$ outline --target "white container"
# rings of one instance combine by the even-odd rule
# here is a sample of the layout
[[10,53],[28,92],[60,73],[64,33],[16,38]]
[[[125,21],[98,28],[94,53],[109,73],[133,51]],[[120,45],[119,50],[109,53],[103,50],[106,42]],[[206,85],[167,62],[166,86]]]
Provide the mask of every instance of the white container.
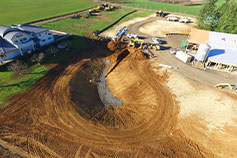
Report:
[[209,51],[211,47],[206,43],[207,44],[200,44],[199,48],[198,49],[196,56],[195,54],[195,59],[198,61],[205,61],[208,56]]
[[177,51],[176,54],[176,58],[177,58],[185,63],[187,63],[191,61],[192,57],[184,52],[182,51]]

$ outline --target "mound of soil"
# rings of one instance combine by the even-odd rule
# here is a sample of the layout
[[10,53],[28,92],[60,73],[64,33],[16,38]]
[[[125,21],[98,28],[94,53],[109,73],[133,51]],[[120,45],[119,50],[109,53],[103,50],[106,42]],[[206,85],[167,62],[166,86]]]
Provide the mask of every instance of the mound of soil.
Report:
[[125,43],[124,45],[123,43],[119,41],[115,41],[111,40],[113,41],[108,42],[107,46],[109,50],[114,52],[120,50],[125,49],[127,47]]
[[[183,133],[176,130],[177,121],[179,109],[173,96],[165,85],[160,80],[162,74],[157,74],[150,68],[150,64],[148,60],[144,60],[142,54],[120,50],[105,59],[115,62],[110,65],[118,64],[116,67],[107,77],[108,86],[116,98],[122,98],[123,102],[123,106],[103,106],[97,93],[96,84],[90,84],[87,80],[91,77],[98,79],[102,70],[97,67],[105,68],[105,64],[101,60],[83,59],[83,57],[76,60],[72,59],[69,65],[62,65],[66,63],[63,63],[57,66],[25,93],[14,96],[8,107],[0,111],[0,139],[6,141],[10,144],[20,147],[29,154],[29,157],[50,157],[54,158],[89,157],[114,157],[125,158],[136,157],[140,158],[149,157],[180,157],[201,158],[206,157],[210,158],[214,156],[191,140],[185,137]],[[124,53],[119,60],[117,60],[120,53]],[[80,80],[79,86],[76,84],[75,80]],[[96,52],[84,52],[88,54],[98,53]],[[75,99],[81,94],[80,100]]]

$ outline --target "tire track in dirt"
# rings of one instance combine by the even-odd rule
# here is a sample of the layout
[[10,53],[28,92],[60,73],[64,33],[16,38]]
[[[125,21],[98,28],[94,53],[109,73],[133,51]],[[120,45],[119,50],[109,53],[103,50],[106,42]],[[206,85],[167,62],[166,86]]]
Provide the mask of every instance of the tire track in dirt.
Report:
[[[78,58],[67,65],[61,65],[57,66],[25,93],[15,96],[8,107],[1,111],[0,122],[3,126],[0,129],[0,137],[5,140],[14,145],[19,146],[24,150],[37,157],[120,157],[124,158],[129,157],[159,157],[164,157],[161,152],[162,146],[157,144],[164,143],[171,149],[166,152],[177,149],[172,146],[172,141],[159,141],[168,139],[179,142],[181,141],[169,135],[174,132],[178,113],[178,108],[173,97],[169,91],[162,83],[157,75],[150,69],[150,63],[138,54],[138,58],[142,58],[140,61],[133,58],[140,52],[132,52],[107,78],[109,87],[116,97],[122,98],[124,102],[123,106],[115,107],[107,106],[100,109],[102,111],[94,111],[94,115],[103,116],[104,120],[98,120],[94,121],[93,117],[88,114],[80,115],[76,109],[77,105],[71,100],[69,82],[76,74],[82,66],[82,64],[92,60],[86,59]],[[194,157],[201,157],[198,152],[192,150],[194,143],[185,148],[183,152],[193,155],[198,154]],[[28,138],[20,144],[16,144],[17,140],[19,141],[21,137]],[[117,53],[107,58],[113,61],[117,57]],[[9,133],[7,138],[3,133]],[[142,82],[141,86],[136,83]],[[105,125],[103,121],[109,123]],[[81,89],[86,91],[88,89]]]

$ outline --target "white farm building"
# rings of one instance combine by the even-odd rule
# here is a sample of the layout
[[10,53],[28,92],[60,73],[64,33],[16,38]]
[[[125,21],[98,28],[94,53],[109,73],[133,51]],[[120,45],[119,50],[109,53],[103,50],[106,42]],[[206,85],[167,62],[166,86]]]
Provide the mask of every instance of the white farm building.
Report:
[[[12,25],[11,27],[0,25],[0,62],[12,59],[16,57],[17,56],[22,55],[28,52],[29,51],[33,51],[40,48],[50,44],[56,41],[66,38],[72,34],[67,34],[62,32],[61,31],[59,35],[59,32],[55,31],[54,32],[57,32],[57,35],[54,36],[53,33],[53,30],[46,28],[38,26],[26,24],[22,24],[24,25]],[[64,36],[57,39],[54,38],[60,36],[60,34]]]

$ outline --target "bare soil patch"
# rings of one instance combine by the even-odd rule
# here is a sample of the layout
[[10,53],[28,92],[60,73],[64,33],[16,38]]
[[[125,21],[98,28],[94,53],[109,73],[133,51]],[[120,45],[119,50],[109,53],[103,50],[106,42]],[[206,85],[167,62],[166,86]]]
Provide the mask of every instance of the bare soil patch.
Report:
[[[87,67],[86,61],[91,61],[92,57],[97,55],[98,50],[89,51],[81,53],[85,54],[81,56],[77,54],[68,61],[56,66],[44,77],[25,93],[14,96],[9,104],[9,106],[1,111],[0,120],[1,125],[0,130],[0,138],[11,144],[19,147],[33,157],[50,157],[54,158],[75,157],[118,157],[122,158],[139,157],[187,157],[198,158],[206,157],[210,158],[215,156],[202,146],[187,138],[184,133],[176,128],[178,119],[179,108],[174,97],[165,85],[167,78],[167,73],[157,74],[151,69],[150,62],[146,59],[141,51],[133,50],[127,50],[130,52],[107,77],[108,86],[116,97],[123,99],[123,106],[108,106],[99,111],[95,110],[91,110],[90,106],[82,105],[85,103],[82,99],[76,103],[72,99],[70,89],[70,82],[82,67]],[[86,101],[91,101],[91,108],[95,102],[97,96],[91,95],[88,86],[80,87]],[[117,49],[114,54],[104,58],[111,61],[111,66],[115,65],[120,54],[121,50]],[[85,78],[79,81],[86,85],[88,81],[85,75],[80,75]],[[77,104],[81,104],[79,109]],[[99,121],[94,121],[97,117]]]
[[139,30],[140,32],[149,36],[162,37],[166,37],[166,34],[170,33],[187,34],[191,31],[192,24],[186,24],[177,22],[173,22],[165,20],[158,20],[151,22],[144,25],[139,28]]
[[200,86],[193,82],[188,80],[176,73],[172,72],[169,77],[167,85],[171,88],[172,92],[177,96],[177,101],[179,101],[180,108],[180,112],[178,118],[178,127],[190,138],[197,141],[201,144],[207,149],[212,152],[219,157],[227,158],[236,157],[237,149],[237,145],[236,141],[232,141],[237,139],[237,120],[237,103],[236,99],[235,99],[237,95],[232,93],[232,95],[226,94],[223,92],[213,88],[213,89]]
[[125,26],[128,26],[134,24],[138,22],[143,21],[151,17],[153,17],[156,15],[151,15],[149,16],[140,18],[136,18],[131,20],[129,20],[125,22],[124,22],[117,26],[113,29],[103,32],[102,35],[110,37],[115,37],[116,34],[118,30]]

